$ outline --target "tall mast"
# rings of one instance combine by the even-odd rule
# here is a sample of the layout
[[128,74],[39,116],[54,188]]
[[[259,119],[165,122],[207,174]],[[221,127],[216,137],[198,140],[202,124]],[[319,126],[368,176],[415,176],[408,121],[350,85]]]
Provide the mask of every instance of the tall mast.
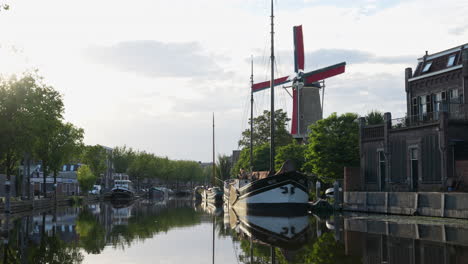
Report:
[[271,99],[270,122],[270,172],[274,172],[275,145],[274,147],[275,118],[274,95],[274,65],[275,61],[274,50],[274,7],[273,0],[271,0],[271,79],[270,84]]
[[215,152],[215,126],[214,111],[213,114],[213,120],[212,143],[212,148],[213,146],[212,153],[213,162],[212,171],[212,184],[215,185]]
[[253,171],[253,105],[254,101],[253,92],[253,55],[251,58],[251,90],[251,98],[250,103],[251,101],[250,122],[250,171]]

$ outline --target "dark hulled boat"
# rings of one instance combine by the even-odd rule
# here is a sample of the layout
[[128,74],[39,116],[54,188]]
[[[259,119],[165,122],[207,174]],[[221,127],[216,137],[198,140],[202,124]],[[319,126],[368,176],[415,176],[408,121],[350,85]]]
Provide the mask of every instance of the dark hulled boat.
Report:
[[114,186],[111,190],[111,199],[114,200],[129,200],[134,198],[135,194],[135,192],[133,188],[132,183],[130,180],[115,180],[114,182]]

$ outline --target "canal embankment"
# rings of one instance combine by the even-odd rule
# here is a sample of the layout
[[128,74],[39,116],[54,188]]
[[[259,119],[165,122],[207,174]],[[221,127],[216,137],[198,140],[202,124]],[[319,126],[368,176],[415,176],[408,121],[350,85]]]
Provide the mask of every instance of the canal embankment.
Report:
[[[53,198],[47,198],[26,200],[12,201],[10,203],[10,214],[15,214],[33,211],[34,210],[44,210],[52,208],[56,206],[69,206],[75,203],[85,204],[97,202],[103,199],[99,196],[87,196],[89,197],[81,196],[74,196],[70,197],[57,197],[57,199]],[[5,209],[5,203],[1,202],[0,205],[0,212],[3,212]]]
[[411,216],[416,215],[423,216],[436,217],[455,218],[468,219],[468,193],[432,192],[372,192],[344,191],[344,199],[342,207],[344,211],[350,211],[372,213],[394,214],[399,215],[407,215]]

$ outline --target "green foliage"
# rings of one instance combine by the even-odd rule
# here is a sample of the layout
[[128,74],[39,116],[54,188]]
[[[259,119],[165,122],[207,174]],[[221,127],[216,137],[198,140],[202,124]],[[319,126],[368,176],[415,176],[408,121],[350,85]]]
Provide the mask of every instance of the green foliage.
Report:
[[[42,235],[39,246],[32,244],[32,247],[27,248],[28,253],[27,254],[29,260],[28,263],[39,263],[62,264],[70,264],[81,263],[84,258],[78,247],[77,247],[72,244],[68,244],[59,237],[55,235],[54,236],[50,236]],[[19,262],[10,262],[13,263],[21,263]]]
[[[269,163],[270,147],[268,143],[266,143],[259,146],[254,147],[253,154],[253,171],[268,171],[270,165]],[[241,151],[238,162],[233,166],[232,175],[236,175],[239,173],[240,169],[249,170],[250,166],[250,152],[249,148],[245,148]]]
[[89,166],[85,165],[81,165],[77,172],[78,177],[77,178],[78,181],[82,192],[86,193],[90,190],[91,190],[97,179],[98,178],[94,175]]
[[203,170],[198,162],[182,160],[171,160],[166,157],[160,157],[144,151],[134,151],[124,147],[120,148],[117,148],[118,157],[120,166],[119,170],[124,172],[124,168],[127,167],[126,171],[134,182],[136,182],[138,187],[140,181],[144,179],[161,181],[167,183],[192,182],[200,182],[204,181],[204,175]]
[[84,134],[84,130],[76,127],[69,123],[60,124],[55,132],[51,137],[50,145],[50,160],[49,164],[50,168],[54,175],[56,177],[62,166],[62,165],[71,161],[73,157],[77,155],[81,149]]
[[384,114],[381,112],[377,110],[372,110],[365,116],[366,124],[369,125],[375,125],[384,124]]
[[102,174],[104,173],[107,168],[106,161],[109,158],[105,148],[99,145],[94,145],[96,146],[85,146],[82,151],[81,158],[81,162],[87,165],[88,165],[92,172],[92,173],[98,177]]
[[50,152],[50,137],[61,123],[63,110],[63,104],[60,94],[51,87],[42,83],[40,77],[30,73],[23,76],[18,79],[15,75],[8,79],[0,80],[0,122],[2,125],[0,127],[0,161],[8,177],[12,174],[13,170],[22,156],[25,152],[35,152],[37,158],[41,159],[46,156],[45,162],[43,168],[47,173],[48,167],[48,156]]
[[231,163],[231,159],[229,156],[223,155],[218,155],[217,163],[216,167],[216,171],[217,177],[218,178],[223,181],[230,178],[230,174],[232,165]]
[[33,73],[26,73],[20,78],[13,76],[8,79],[0,80],[0,125],[0,166],[9,178],[14,171],[20,160],[25,154],[42,162],[42,169],[46,178],[52,170],[56,176],[62,164],[68,162],[81,143],[83,136],[83,130],[75,127],[71,124],[63,122],[63,113],[64,109],[62,97],[55,89],[42,83],[42,78]]
[[305,161],[304,153],[306,149],[306,145],[299,144],[295,141],[293,141],[293,142],[285,146],[279,147],[276,153],[275,160],[275,170],[278,171],[284,163],[285,161],[289,160],[293,161],[295,165],[297,170],[301,170]]
[[134,159],[136,154],[134,150],[131,148],[127,148],[125,145],[121,147],[116,147],[113,149],[112,156],[112,160],[114,168],[115,173],[127,173],[130,166],[130,165]]
[[80,238],[79,245],[88,253],[95,254],[99,254],[104,248],[106,244],[105,237],[105,229],[89,211],[85,210],[79,213],[76,225],[76,231]]
[[347,264],[356,263],[360,263],[360,259],[346,255],[344,245],[336,241],[332,233],[325,233],[316,240],[313,246],[312,250],[308,252],[309,254],[304,256],[304,263],[324,264],[333,263],[340,263]]
[[359,165],[359,152],[357,115],[352,113],[348,113],[338,116],[335,112],[327,118],[322,120],[310,126],[309,141],[305,154],[306,162],[304,165],[304,170],[316,174],[322,181],[331,183],[335,179],[339,179],[343,177],[343,170],[345,166],[355,167]]
[[74,206],[79,206],[83,204],[83,200],[84,201],[82,196],[72,196],[70,199],[71,205]]
[[[262,115],[258,116],[253,119],[253,146],[259,146],[270,142],[270,112],[267,110],[265,110]],[[287,113],[282,110],[282,109],[275,110],[275,146],[283,146],[288,144],[292,141],[292,137],[286,128],[287,122],[291,120],[287,117]],[[240,148],[250,148],[250,128],[242,132],[242,137],[238,144]],[[251,121],[249,120],[249,126]]]

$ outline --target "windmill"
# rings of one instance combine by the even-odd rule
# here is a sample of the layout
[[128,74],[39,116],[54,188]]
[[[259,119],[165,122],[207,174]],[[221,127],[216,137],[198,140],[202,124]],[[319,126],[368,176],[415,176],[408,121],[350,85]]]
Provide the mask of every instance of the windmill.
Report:
[[[295,139],[305,139],[307,132],[307,127],[318,120],[322,119],[323,114],[324,92],[324,79],[338,75],[345,72],[346,63],[344,62],[308,72],[304,72],[304,45],[303,40],[302,25],[293,27],[294,39],[294,58],[295,74],[292,76],[287,76],[274,79],[274,85],[277,86],[292,82],[291,88],[292,88],[293,107],[291,133]],[[266,81],[260,83],[252,84],[251,88],[253,93],[269,88],[272,81]],[[320,89],[322,89],[322,102],[320,102]]]

